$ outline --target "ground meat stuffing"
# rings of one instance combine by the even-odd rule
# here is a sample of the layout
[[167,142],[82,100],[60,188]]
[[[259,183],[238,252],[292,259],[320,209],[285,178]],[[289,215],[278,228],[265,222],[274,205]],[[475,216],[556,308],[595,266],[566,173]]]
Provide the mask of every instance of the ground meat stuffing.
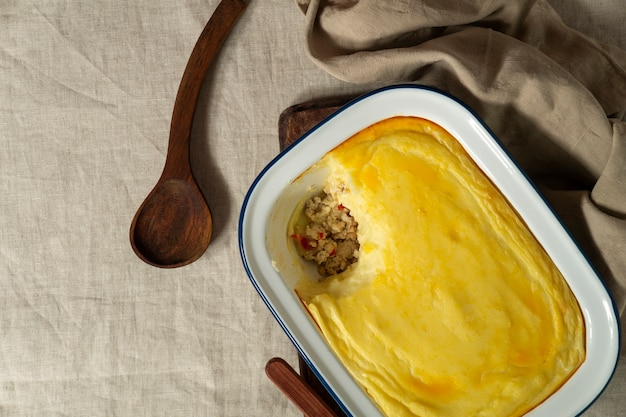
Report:
[[357,238],[357,223],[350,214],[350,210],[338,202],[329,194],[322,192],[321,194],[310,198],[305,202],[304,213],[307,222],[302,231],[297,229],[291,237],[297,242],[298,251],[305,260],[312,260],[317,263],[319,273],[325,277],[343,272],[352,264],[358,260],[359,252],[359,244]]

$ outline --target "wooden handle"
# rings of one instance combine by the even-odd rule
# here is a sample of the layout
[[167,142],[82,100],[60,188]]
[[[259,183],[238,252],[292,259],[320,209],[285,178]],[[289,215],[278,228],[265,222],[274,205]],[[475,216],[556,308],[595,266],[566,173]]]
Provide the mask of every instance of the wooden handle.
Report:
[[306,417],[338,417],[331,409],[305,381],[297,373],[288,363],[281,358],[272,358],[266,365],[266,373],[269,378],[300,410]]
[[171,122],[169,144],[164,176],[178,178],[186,176],[187,172],[177,172],[189,167],[189,149],[191,130],[200,91],[207,72],[235,23],[248,5],[242,0],[221,0],[199,37],[192,51],[181,80],[175,101]]

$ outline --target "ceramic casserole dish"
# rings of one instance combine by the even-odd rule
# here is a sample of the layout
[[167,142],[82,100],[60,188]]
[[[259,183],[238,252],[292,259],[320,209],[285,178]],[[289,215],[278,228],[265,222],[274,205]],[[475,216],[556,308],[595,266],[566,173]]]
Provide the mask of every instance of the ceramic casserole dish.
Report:
[[457,139],[473,160],[515,209],[563,275],[580,306],[585,324],[586,355],[583,363],[560,388],[526,415],[551,417],[579,415],[599,396],[613,375],[619,354],[620,339],[618,318],[613,301],[598,275],[567,231],[537,190],[484,123],[465,105],[453,97],[431,88],[415,85],[400,85],[380,89],[356,99],[323,121],[270,162],[254,181],[244,200],[239,221],[239,244],[243,264],[253,286],[303,358],[347,414],[355,416],[381,416],[380,411],[364,390],[353,379],[326,343],[318,328],[294,290],[302,270],[313,268],[292,253],[285,231],[295,209],[326,177],[324,170],[306,171],[328,152],[359,131],[381,120],[396,116],[415,116],[429,120],[441,126]]

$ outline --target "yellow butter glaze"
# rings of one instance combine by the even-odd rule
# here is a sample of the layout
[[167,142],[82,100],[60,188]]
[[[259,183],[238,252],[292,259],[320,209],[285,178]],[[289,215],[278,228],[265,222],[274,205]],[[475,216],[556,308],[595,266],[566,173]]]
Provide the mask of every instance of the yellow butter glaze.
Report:
[[559,388],[584,360],[584,322],[576,300],[560,272],[510,205],[450,134],[436,124],[420,118],[395,117],[370,126],[328,153],[319,163],[330,167],[329,184],[343,184],[334,191],[359,223],[360,259],[348,271],[319,283],[303,277],[295,289],[336,355],[387,416],[519,416],[538,405]]

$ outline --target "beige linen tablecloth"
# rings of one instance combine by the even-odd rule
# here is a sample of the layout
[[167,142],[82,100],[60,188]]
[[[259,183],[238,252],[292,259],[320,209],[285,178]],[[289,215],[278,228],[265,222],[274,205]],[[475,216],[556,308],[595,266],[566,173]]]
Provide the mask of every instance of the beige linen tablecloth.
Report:
[[[296,365],[296,352],[255,292],[241,266],[236,235],[239,210],[247,188],[266,163],[278,153],[277,120],[283,108],[316,98],[365,92],[399,78],[414,78],[465,96],[529,169],[551,165],[577,180],[573,190],[546,183],[546,191],[601,270],[623,311],[623,247],[624,195],[620,195],[624,168],[614,158],[624,151],[623,102],[615,98],[617,73],[568,78],[564,88],[576,81],[593,93],[582,96],[563,112],[554,111],[541,127],[546,138],[555,139],[554,123],[571,122],[576,141],[546,146],[547,154],[527,158],[519,135],[506,135],[505,121],[516,120],[515,130],[525,128],[518,111],[529,108],[495,101],[468,78],[458,83],[442,74],[435,62],[447,62],[437,45],[411,59],[412,72],[380,78],[366,74],[360,79],[342,76],[330,67],[319,68],[329,58],[312,53],[306,37],[312,23],[331,24],[310,11],[305,17],[303,1],[253,0],[232,33],[202,90],[192,141],[194,169],[215,215],[214,239],[207,253],[192,265],[170,271],[150,267],[134,256],[127,239],[130,219],[161,173],[165,156],[171,110],[180,77],[198,35],[217,4],[217,0],[79,2],[75,0],[3,1],[0,11],[0,416],[296,416],[301,414],[267,381],[263,370],[267,359],[280,355]],[[552,0],[552,4],[567,25],[603,42],[599,59],[610,60],[626,47],[626,13],[621,0]],[[609,387],[584,416],[626,416],[626,365],[621,363]],[[596,67],[582,47],[580,61],[569,66],[553,54],[555,82],[561,66],[581,75]],[[525,31],[519,47],[559,28],[550,25],[541,32]],[[583,113],[572,111],[593,98],[598,100]],[[332,26],[323,26],[323,36],[333,37]],[[538,146],[541,134],[527,139],[532,146]],[[468,14],[460,14],[457,25],[467,23]],[[559,159],[565,144],[569,160]],[[542,119],[530,111],[526,121]],[[367,41],[367,31],[357,36]],[[500,84],[497,93],[509,87]]]

